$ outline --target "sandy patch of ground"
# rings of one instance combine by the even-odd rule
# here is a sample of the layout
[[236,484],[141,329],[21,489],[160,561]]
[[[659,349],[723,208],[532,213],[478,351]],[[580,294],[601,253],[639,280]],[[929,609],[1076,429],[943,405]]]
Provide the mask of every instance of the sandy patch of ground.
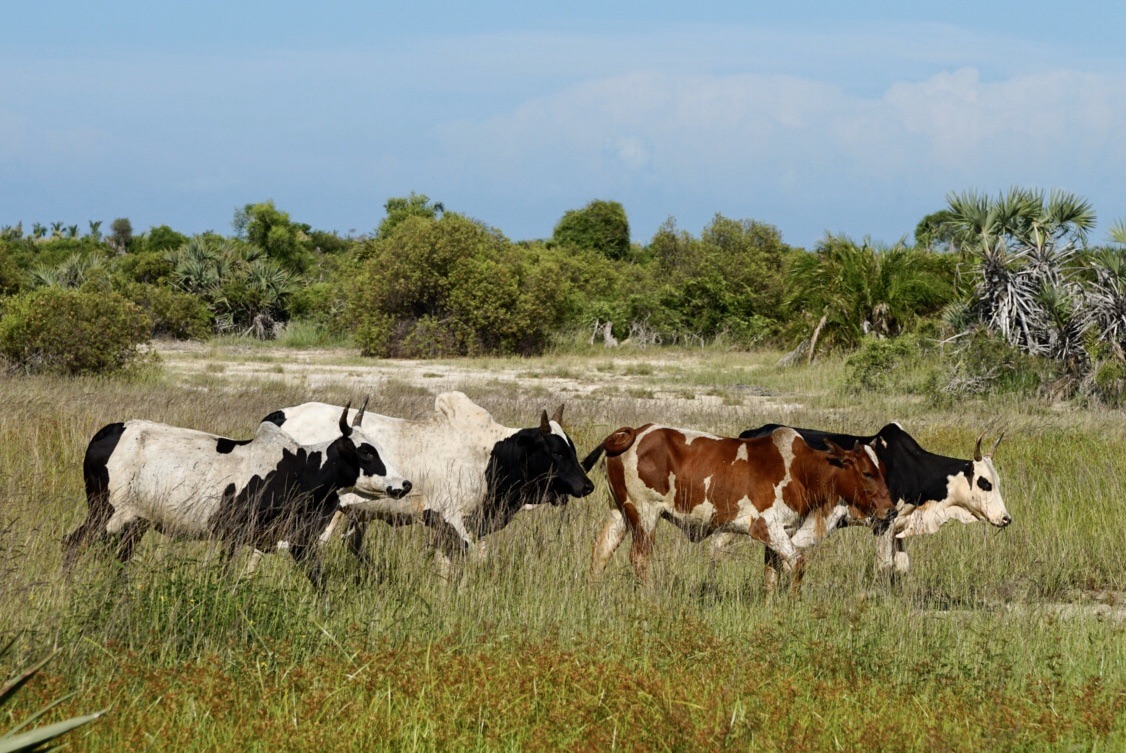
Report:
[[495,390],[542,390],[563,398],[582,397],[633,398],[721,405],[763,406],[784,414],[801,408],[756,385],[740,384],[711,388],[706,385],[670,385],[666,376],[670,370],[692,368],[693,359],[643,358],[634,357],[619,363],[610,358],[563,359],[558,365],[541,359],[526,361],[516,359],[481,362],[468,360],[464,362],[388,359],[361,359],[353,351],[328,349],[306,350],[183,342],[161,342],[154,345],[167,373],[203,382],[209,377],[221,378],[224,382],[276,380],[316,389],[345,382],[375,390],[392,381],[436,392],[486,387]]

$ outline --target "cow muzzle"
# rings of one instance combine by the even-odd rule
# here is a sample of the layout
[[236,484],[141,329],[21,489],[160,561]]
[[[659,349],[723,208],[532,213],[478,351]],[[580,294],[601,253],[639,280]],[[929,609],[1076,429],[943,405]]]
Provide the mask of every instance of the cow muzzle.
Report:
[[412,483],[408,480],[404,480],[401,487],[388,487],[386,492],[388,497],[395,499],[400,499],[408,495],[412,488]]

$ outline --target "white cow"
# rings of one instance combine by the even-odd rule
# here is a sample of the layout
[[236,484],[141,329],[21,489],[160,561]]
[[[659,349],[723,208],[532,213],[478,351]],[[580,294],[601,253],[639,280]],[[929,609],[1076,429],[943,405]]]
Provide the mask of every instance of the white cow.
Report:
[[272,424],[260,424],[254,439],[237,441],[199,431],[141,420],[110,424],[95,434],[88,446],[83,466],[89,515],[81,526],[66,537],[65,566],[69,569],[77,555],[94,539],[115,538],[118,560],[130,560],[135,545],[150,526],[167,535],[195,539],[222,539],[232,553],[243,544],[270,551],[285,543],[294,559],[303,564],[313,584],[320,584],[320,570],[315,558],[307,562],[311,547],[338,509],[340,493],[354,490],[375,497],[400,498],[409,492],[411,485],[392,464],[386,462],[380,445],[361,427],[363,408],[350,426],[346,421],[347,410],[338,410],[338,420],[323,441],[301,443]]
[[[593,485],[579,465],[573,443],[561,427],[562,405],[551,420],[544,410],[538,427],[519,429],[503,426],[460,391],[437,395],[433,415],[416,421],[369,413],[363,417],[362,428],[379,439],[387,458],[413,480],[412,494],[399,499],[375,498],[361,494],[342,495],[341,504],[354,522],[350,543],[357,556],[361,553],[364,519],[376,518],[394,524],[423,522],[438,532],[435,542],[440,571],[448,573],[451,558],[475,550],[479,538],[504,527],[524,505],[542,503],[563,504],[569,496],[582,497],[593,491]],[[341,408],[321,403],[308,403],[272,413],[264,419],[303,442],[323,440]]]

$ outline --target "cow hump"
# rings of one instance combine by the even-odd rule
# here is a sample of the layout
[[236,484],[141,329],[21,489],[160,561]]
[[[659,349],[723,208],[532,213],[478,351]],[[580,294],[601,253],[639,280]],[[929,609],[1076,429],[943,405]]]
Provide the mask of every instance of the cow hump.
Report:
[[488,426],[494,423],[491,415],[483,408],[475,403],[462,392],[453,391],[439,394],[435,399],[435,413],[449,423],[464,426]]

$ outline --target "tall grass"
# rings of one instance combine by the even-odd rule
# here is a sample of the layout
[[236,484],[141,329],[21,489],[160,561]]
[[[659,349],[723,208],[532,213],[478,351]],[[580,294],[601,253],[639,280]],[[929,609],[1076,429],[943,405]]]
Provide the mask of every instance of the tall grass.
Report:
[[[597,585],[586,578],[590,549],[608,503],[603,481],[588,499],[526,513],[489,540],[490,558],[447,582],[435,575],[422,527],[373,528],[366,542],[374,567],[362,567],[335,541],[327,548],[328,590],[318,595],[288,558],[272,554],[252,581],[222,570],[214,544],[174,541],[150,532],[125,571],[92,552],[68,581],[59,578],[60,539],[85,516],[80,460],[89,437],[105,423],[136,416],[246,438],[265,413],[310,399],[343,403],[368,389],[352,380],[314,391],[280,381],[240,382],[221,371],[201,381],[170,376],[129,381],[6,379],[0,404],[0,636],[22,633],[14,664],[57,643],[66,653],[9,713],[16,719],[52,696],[79,691],[53,713],[62,716],[114,704],[110,714],[73,741],[82,750],[271,748],[424,749],[628,748],[853,749],[1110,749],[1126,745],[1126,626],[1086,607],[1126,594],[1126,516],[1120,480],[1126,472],[1126,431],[1119,415],[1007,401],[973,402],[939,410],[910,397],[856,398],[843,389],[843,363],[782,371],[770,355],[689,352],[607,361],[606,354],[467,365],[629,379],[659,396],[641,400],[624,394],[568,400],[567,423],[581,454],[617,426],[655,420],[731,434],[766,421],[867,431],[897,417],[931,450],[967,457],[981,428],[1007,429],[996,459],[1013,525],[1004,531],[954,526],[912,544],[913,572],[898,588],[880,583],[873,572],[874,540],[865,530],[845,530],[812,552],[803,598],[768,600],[761,589],[762,545],[743,543],[717,565],[670,527],[658,528],[652,588],[637,586],[623,548]],[[468,393],[509,426],[534,425],[541,409],[555,406],[530,380],[526,390],[507,383],[465,384]],[[433,404],[430,392],[392,379],[374,394],[371,409],[394,415],[423,416]],[[777,394],[765,400],[749,397],[748,384]]]

